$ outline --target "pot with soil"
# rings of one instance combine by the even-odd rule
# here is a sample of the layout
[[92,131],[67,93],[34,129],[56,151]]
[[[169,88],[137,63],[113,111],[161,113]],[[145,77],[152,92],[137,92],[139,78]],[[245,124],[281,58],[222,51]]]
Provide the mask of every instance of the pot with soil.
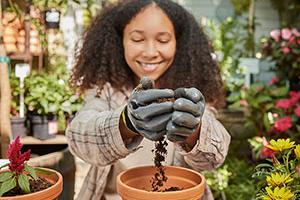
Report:
[[[45,168],[33,168],[32,166],[28,165],[26,161],[28,161],[30,157],[30,150],[23,153],[21,151],[22,146],[23,146],[20,142],[20,137],[18,136],[9,146],[7,153],[7,156],[10,162],[1,167],[0,165],[0,200],[52,200],[57,199],[62,191],[63,184],[62,183],[62,175],[58,172],[54,170]],[[8,167],[8,169],[1,170],[3,167]]]
[[[54,170],[46,168],[39,168],[40,172],[37,172],[38,179],[37,181],[29,180],[30,187],[31,191],[31,193],[24,194],[24,192],[19,187],[15,187],[15,188],[5,193],[4,193],[2,197],[0,197],[0,200],[53,200],[58,198],[62,191],[62,187],[63,183],[62,175],[58,172]],[[8,170],[1,170],[0,175],[6,172],[8,172]]]
[[199,200],[202,196],[204,192],[205,186],[205,180],[204,176],[197,172],[193,170],[185,168],[173,166],[166,166],[164,170],[167,178],[166,182],[162,186],[159,191],[153,191],[153,187],[152,182],[153,176],[157,171],[156,166],[144,166],[127,170],[119,174],[117,178],[117,190],[119,194],[123,200],[151,200],[155,199],[164,200]]

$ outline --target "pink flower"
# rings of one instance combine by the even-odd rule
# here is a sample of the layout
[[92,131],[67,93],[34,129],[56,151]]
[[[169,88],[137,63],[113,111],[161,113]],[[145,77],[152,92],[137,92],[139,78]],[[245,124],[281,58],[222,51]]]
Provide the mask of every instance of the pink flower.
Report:
[[269,85],[273,85],[279,81],[279,78],[277,76],[273,76],[271,80],[269,81]]
[[281,100],[277,100],[275,104],[276,107],[279,108],[286,110],[291,106],[290,101],[289,99],[279,99]]
[[296,114],[296,116],[300,117],[300,106],[297,106],[295,110],[294,109],[294,113]]
[[275,122],[274,127],[279,133],[282,133],[286,131],[290,128],[292,127],[292,121],[291,116],[288,116],[284,117],[280,119]]
[[292,45],[296,43],[295,36],[291,36],[288,42],[289,45]]
[[243,99],[241,100],[240,101],[240,105],[242,106],[246,106],[244,107],[248,106],[248,104],[247,100]]
[[273,38],[277,43],[279,41],[281,33],[280,30],[276,29],[274,31],[273,29],[270,33],[272,39]]
[[283,28],[285,29],[282,29],[281,34],[282,34],[282,38],[286,40],[289,40],[292,35],[292,33],[290,29],[286,28]]
[[21,151],[22,146],[23,146],[20,142],[20,138],[19,136],[8,146],[7,156],[10,162],[9,167],[10,170],[19,173],[21,173],[24,168],[24,162],[28,160],[29,160],[30,156],[30,150],[29,150],[22,154]]
[[299,44],[300,46],[300,39],[297,39],[297,44]]
[[288,54],[290,51],[291,50],[287,47],[282,47],[281,49],[284,54]]
[[300,36],[300,34],[296,28],[292,28],[291,31],[293,34],[294,35],[297,37]]

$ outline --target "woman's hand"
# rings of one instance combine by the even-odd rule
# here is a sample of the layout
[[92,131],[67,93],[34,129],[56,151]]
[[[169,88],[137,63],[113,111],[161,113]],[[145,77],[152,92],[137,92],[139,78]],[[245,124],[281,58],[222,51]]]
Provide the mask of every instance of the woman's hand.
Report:
[[[153,89],[153,83],[148,81],[144,78],[141,81],[141,85],[134,89],[130,97],[127,105],[127,109],[126,114],[131,124],[135,130],[131,130],[136,132],[150,140],[156,141],[166,134],[166,126],[171,117],[173,109],[173,102],[168,101],[166,102],[159,102],[160,99],[170,98],[174,98],[174,91],[169,89]],[[126,126],[130,129],[130,124]]]
[[167,138],[171,141],[176,142],[180,142],[185,141],[197,131],[200,131],[199,127],[201,123],[201,119],[203,115],[205,107],[205,100],[203,95],[198,89],[194,88],[179,88],[174,91],[176,101],[174,103],[173,107],[173,111],[171,120],[167,123]]

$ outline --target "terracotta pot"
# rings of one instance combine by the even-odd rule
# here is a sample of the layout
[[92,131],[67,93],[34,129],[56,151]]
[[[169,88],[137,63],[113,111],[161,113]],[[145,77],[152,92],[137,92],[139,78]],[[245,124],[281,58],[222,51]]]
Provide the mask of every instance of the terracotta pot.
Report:
[[168,178],[167,182],[164,185],[161,189],[164,190],[165,188],[176,187],[183,188],[179,191],[157,192],[151,192],[151,180],[154,175],[156,171],[155,166],[144,166],[127,170],[119,174],[117,178],[117,190],[119,194],[123,200],[154,200],[152,199],[161,200],[199,200],[202,196],[204,192],[205,186],[205,180],[204,176],[197,172],[193,170],[185,168],[172,166],[167,166],[165,171]]
[[6,197],[0,197],[0,200],[54,200],[58,198],[62,191],[63,181],[62,175],[58,172],[54,170],[46,168],[41,168],[43,169],[49,172],[50,173],[37,173],[38,176],[44,178],[54,185],[44,190],[28,194],[16,196]]

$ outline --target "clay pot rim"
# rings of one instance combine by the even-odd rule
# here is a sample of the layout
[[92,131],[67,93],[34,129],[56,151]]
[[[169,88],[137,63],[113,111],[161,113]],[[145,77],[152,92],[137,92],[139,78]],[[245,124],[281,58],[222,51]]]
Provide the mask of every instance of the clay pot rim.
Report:
[[171,194],[178,193],[176,194],[187,193],[196,190],[197,190],[202,187],[204,187],[204,185],[206,181],[205,177],[200,173],[194,170],[182,167],[176,166],[164,166],[168,168],[178,169],[191,172],[201,177],[201,183],[199,183],[199,184],[187,189],[169,192],[156,192],[138,189],[131,187],[127,185],[121,181],[121,176],[125,173],[129,171],[135,170],[143,168],[149,168],[149,167],[153,168],[155,166],[139,166],[141,167],[137,167],[131,168],[120,173],[117,177],[117,183],[121,185],[119,186],[127,189],[125,190],[129,190],[141,193],[149,194],[153,194],[153,195],[157,194],[167,196]]
[[[39,167],[39,168],[50,172],[55,174],[58,178],[56,182],[50,187],[40,191],[32,193],[24,194],[25,195],[12,196],[4,197],[0,197],[0,199],[5,198],[7,200],[14,199],[23,198],[27,197],[28,198],[32,197],[32,195],[38,195],[43,193],[47,193],[51,190],[61,184],[60,189],[61,187],[60,192],[62,191],[62,186],[63,178],[61,174],[58,171],[48,168]],[[8,169],[4,170],[0,170],[2,172],[9,171]],[[39,174],[41,174],[40,172]]]

